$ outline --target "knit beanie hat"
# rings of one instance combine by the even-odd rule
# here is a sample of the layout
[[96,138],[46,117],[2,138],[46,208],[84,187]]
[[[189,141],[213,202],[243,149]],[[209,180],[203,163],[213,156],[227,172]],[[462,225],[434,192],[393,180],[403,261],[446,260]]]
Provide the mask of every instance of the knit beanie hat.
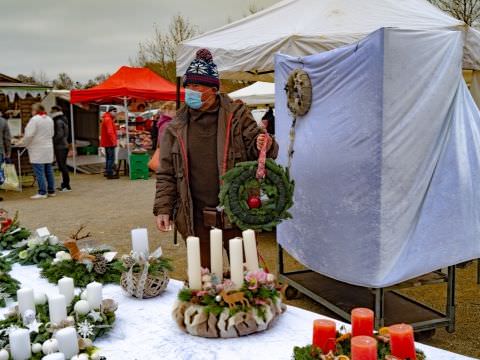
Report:
[[216,64],[213,62],[213,58],[211,52],[207,49],[201,49],[197,51],[195,59],[191,63],[188,68],[183,78],[183,85],[184,87],[190,84],[198,84],[207,86],[211,87],[215,87],[219,88],[220,84],[218,72]]

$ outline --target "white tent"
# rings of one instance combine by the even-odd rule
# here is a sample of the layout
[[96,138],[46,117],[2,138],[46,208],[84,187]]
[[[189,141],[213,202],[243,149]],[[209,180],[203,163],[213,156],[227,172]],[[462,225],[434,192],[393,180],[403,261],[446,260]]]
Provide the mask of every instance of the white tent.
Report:
[[182,76],[195,54],[196,50],[205,47],[211,50],[222,78],[267,80],[271,82],[274,65],[274,54],[280,52],[295,56],[302,56],[326,51],[358,41],[379,28],[390,27],[414,30],[445,30],[455,31],[462,30],[465,34],[465,43],[463,55],[463,69],[480,70],[480,32],[468,27],[462,22],[450,16],[424,0],[284,0],[273,6],[253,15],[218,29],[206,33],[185,42],[179,46],[177,53],[177,75]]
[[252,105],[273,104],[275,100],[275,84],[268,82],[258,82],[246,87],[230,93],[229,96],[233,99],[242,101],[248,105]]

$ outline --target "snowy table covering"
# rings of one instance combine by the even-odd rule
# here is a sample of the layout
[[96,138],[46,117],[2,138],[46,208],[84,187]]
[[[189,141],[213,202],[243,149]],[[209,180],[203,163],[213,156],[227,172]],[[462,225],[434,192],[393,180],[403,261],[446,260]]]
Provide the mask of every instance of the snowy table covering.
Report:
[[[313,320],[324,317],[318,314],[290,306],[269,331],[245,337],[232,339],[209,339],[196,337],[183,333],[172,319],[171,312],[178,292],[182,285],[181,281],[171,280],[165,293],[155,299],[139,300],[128,296],[119,285],[104,285],[104,298],[111,298],[118,302],[117,318],[113,330],[106,336],[96,341],[95,345],[101,349],[101,353],[109,360],[153,360],[157,359],[194,360],[249,360],[253,358],[264,359],[291,359],[294,346],[304,346],[311,342]],[[10,274],[14,278],[20,281],[23,286],[47,293],[57,292],[56,287],[40,277],[39,268],[35,266],[22,266],[15,264]],[[417,347],[425,352],[429,360],[472,359],[467,357],[417,343]],[[4,314],[8,308],[0,308],[0,315]],[[337,321],[338,326],[344,324]]]

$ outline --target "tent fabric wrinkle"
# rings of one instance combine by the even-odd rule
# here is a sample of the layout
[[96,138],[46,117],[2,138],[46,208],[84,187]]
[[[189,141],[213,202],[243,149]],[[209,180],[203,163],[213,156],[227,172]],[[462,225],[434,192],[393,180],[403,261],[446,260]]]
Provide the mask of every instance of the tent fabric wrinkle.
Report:
[[[374,32],[359,42],[327,52],[304,57],[277,54],[276,59],[276,133],[280,148],[288,149],[291,116],[287,110],[284,86],[290,72],[300,66],[310,75],[313,86],[313,104],[308,114],[297,119],[296,144],[291,173],[296,183],[293,219],[280,224],[277,235],[279,243],[300,262],[313,270],[341,281],[365,287],[387,287],[441,268],[480,257],[480,192],[476,186],[480,181],[480,114],[462,77],[462,67],[465,36],[463,31],[394,29],[386,28]],[[280,162],[287,163],[287,152],[280,153]]]

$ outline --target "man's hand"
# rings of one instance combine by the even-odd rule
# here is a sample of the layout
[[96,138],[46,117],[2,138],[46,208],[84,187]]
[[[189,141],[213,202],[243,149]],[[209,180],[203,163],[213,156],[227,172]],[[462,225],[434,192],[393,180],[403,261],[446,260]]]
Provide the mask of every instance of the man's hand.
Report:
[[257,149],[260,151],[262,149],[267,138],[268,137],[267,151],[270,150],[270,149],[272,145],[272,139],[271,137],[266,135],[267,134],[259,134],[256,141]]
[[171,230],[171,226],[170,217],[169,215],[161,214],[156,217],[156,223],[158,230],[163,231],[161,232],[166,232]]

